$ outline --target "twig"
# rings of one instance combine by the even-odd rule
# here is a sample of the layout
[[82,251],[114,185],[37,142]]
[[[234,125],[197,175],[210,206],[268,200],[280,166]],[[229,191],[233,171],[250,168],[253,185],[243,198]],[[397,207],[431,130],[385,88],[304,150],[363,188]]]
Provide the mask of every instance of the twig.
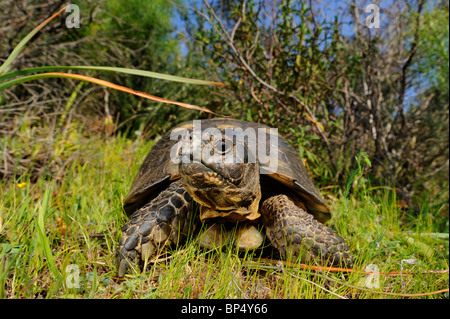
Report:
[[396,109],[396,114],[393,121],[391,128],[389,132],[394,129],[394,125],[400,117],[400,133],[403,129],[405,124],[405,118],[403,110],[404,106],[407,82],[406,76],[408,68],[409,68],[416,53],[419,43],[420,20],[421,14],[423,7],[425,1],[421,0],[418,4],[417,15],[414,27],[415,28],[413,40],[409,51],[404,63],[401,67],[399,100],[398,105]]
[[241,63],[254,78],[260,83],[269,89],[275,92],[279,92],[277,89],[260,78],[248,64],[244,59],[242,55],[239,50],[237,50],[231,37],[224,26],[221,21],[216,14],[214,10],[206,0],[203,0],[204,3],[215,19],[218,23],[222,31],[223,32],[219,32],[213,23],[211,23],[214,28],[218,34],[225,34],[225,39],[224,39],[231,48],[238,58]]
[[438,167],[432,171],[422,176],[422,178],[427,178],[432,176],[436,174],[444,168],[449,166],[449,159],[447,159],[447,161],[442,165]]
[[240,16],[234,27],[231,34],[231,41],[233,41],[235,34],[235,33],[237,30],[237,29],[239,26],[242,20],[242,19]]
[[49,271],[45,271],[40,274],[40,275],[35,278],[26,286],[20,291],[20,294],[22,294],[27,290],[28,290],[31,285],[32,285],[45,274],[49,273],[47,272]]

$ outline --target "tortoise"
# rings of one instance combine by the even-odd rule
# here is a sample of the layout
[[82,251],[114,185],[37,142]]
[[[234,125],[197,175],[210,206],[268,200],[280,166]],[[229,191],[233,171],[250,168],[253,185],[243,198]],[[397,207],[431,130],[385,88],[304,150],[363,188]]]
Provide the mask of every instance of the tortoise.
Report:
[[277,134],[277,130],[261,124],[230,119],[217,118],[182,123],[161,137],[145,158],[124,201],[124,209],[129,219],[122,227],[122,237],[117,248],[118,276],[123,277],[130,265],[142,265],[143,261],[153,258],[169,245],[177,245],[192,233],[193,225],[203,225],[207,229],[200,241],[203,246],[210,247],[231,242],[241,250],[257,249],[264,240],[263,231],[282,258],[299,258],[303,261],[319,260],[328,265],[344,265],[351,268],[352,258],[344,239],[324,224],[331,216],[331,211],[312,182],[298,154],[288,142]]

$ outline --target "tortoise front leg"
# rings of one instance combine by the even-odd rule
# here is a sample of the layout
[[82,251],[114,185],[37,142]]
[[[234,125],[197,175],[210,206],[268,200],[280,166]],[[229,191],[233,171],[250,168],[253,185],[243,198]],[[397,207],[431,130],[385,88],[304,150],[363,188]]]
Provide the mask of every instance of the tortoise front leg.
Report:
[[165,247],[173,243],[176,244],[188,234],[189,230],[189,222],[191,215],[191,197],[179,181],[175,181],[154,199],[131,215],[129,220],[121,229],[123,234],[117,249],[116,253],[118,269],[118,276],[122,278],[131,263],[137,266],[143,261],[156,255]]
[[319,258],[329,265],[345,265],[351,268],[352,262],[348,247],[345,243],[344,239],[322,224],[313,218],[313,216],[294,204],[286,195],[277,195],[269,198],[264,201],[261,208],[263,221],[266,228],[267,235],[274,247],[278,249],[284,259],[290,255],[294,258],[300,258],[304,261]]

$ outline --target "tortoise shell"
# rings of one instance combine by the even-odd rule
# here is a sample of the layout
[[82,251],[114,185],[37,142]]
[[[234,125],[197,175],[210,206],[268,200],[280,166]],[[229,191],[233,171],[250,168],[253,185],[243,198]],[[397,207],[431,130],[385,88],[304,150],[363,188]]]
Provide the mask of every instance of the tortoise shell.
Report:
[[[278,181],[296,194],[298,198],[306,207],[308,212],[314,215],[316,219],[323,223],[332,217],[330,210],[314,185],[298,154],[291,145],[274,130],[262,124],[231,119],[210,119],[200,121],[202,131],[209,128],[217,128],[222,131],[226,129],[239,129],[245,130],[250,128],[263,133],[258,138],[257,143],[261,143],[260,137],[265,138],[266,153],[271,157],[269,161],[264,162],[257,156],[261,174],[265,174],[269,178],[261,179],[261,183],[272,181]],[[188,121],[177,126],[163,136],[152,148],[144,160],[132,184],[131,190],[124,200],[125,213],[129,216],[156,196],[172,182],[181,178],[178,169],[178,164],[171,160],[171,150],[179,140],[171,138],[183,130],[192,130],[194,126],[193,121]],[[266,163],[277,163],[276,171]],[[276,146],[276,152],[269,152],[269,148]]]

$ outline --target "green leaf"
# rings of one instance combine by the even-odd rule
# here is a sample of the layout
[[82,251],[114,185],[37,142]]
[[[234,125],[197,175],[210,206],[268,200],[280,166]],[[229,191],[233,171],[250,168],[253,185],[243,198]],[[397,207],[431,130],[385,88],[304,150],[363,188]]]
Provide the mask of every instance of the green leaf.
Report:
[[97,66],[46,66],[40,67],[26,69],[10,72],[0,76],[0,81],[20,75],[46,71],[71,70],[86,70],[105,71],[122,73],[153,78],[170,81],[198,85],[209,85],[226,86],[226,84],[211,81],[194,79],[177,76],[170,75],[137,69],[123,68],[119,67]]
[[348,195],[353,182],[355,178],[359,171],[360,170],[356,169],[351,174],[346,184],[346,188],[344,193],[344,197],[345,199]]
[[38,239],[42,248],[47,261],[49,265],[49,269],[53,275],[55,279],[59,281],[61,279],[61,275],[58,270],[54,259],[52,253],[50,246],[49,241],[45,233],[45,215],[47,211],[51,192],[50,188],[47,188],[44,194],[42,201],[38,210],[38,216],[36,226],[38,234]]

